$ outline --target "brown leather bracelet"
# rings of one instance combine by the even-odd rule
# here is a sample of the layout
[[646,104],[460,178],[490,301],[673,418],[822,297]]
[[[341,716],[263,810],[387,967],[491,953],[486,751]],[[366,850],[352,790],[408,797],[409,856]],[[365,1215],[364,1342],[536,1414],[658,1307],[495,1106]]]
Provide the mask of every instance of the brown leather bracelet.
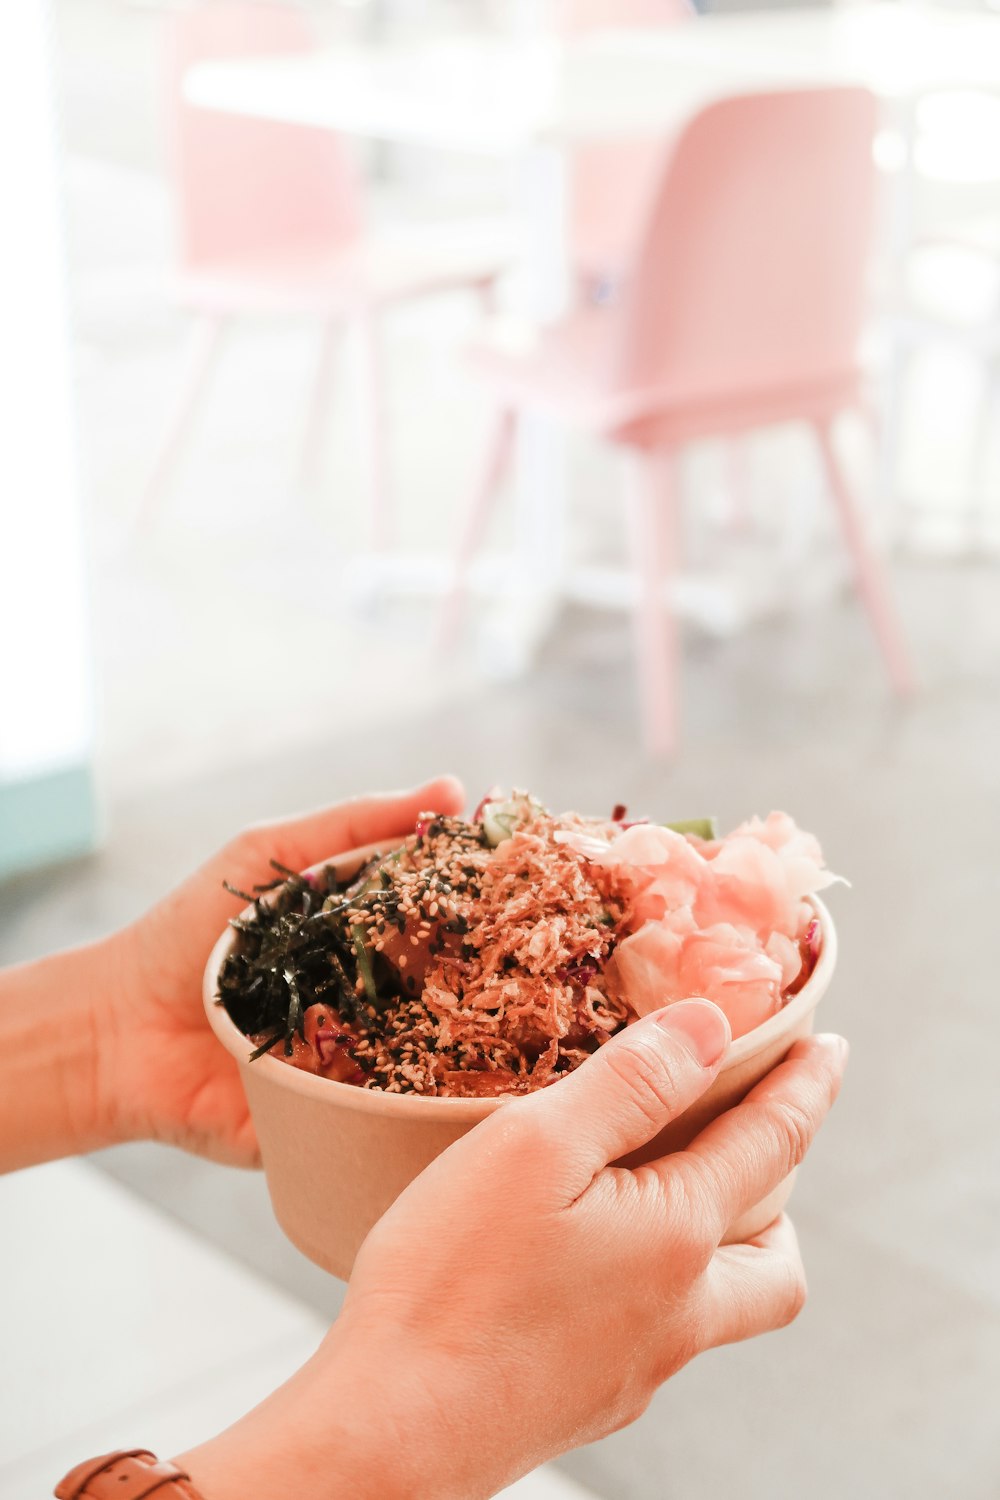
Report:
[[148,1496],[155,1496],[155,1500],[204,1500],[185,1473],[171,1462],[158,1460],[150,1450],[121,1450],[80,1463],[62,1479],[53,1492],[57,1500],[144,1500]]

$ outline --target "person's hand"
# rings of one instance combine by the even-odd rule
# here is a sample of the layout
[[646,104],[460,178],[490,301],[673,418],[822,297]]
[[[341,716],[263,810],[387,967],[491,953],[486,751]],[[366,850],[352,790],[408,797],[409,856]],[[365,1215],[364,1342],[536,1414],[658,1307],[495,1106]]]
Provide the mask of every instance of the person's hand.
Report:
[[297,871],[326,858],[375,841],[399,839],[412,831],[419,811],[460,812],[465,792],[455,778],[443,777],[410,791],[360,798],[292,821],[261,824],[239,835],[140,920],[108,941],[104,1007],[100,1020],[97,1094],[109,1119],[107,1139],[155,1138],[228,1163],[249,1166],[258,1164],[257,1143],[235,1061],[225,1052],[207,1023],[201,999],[202,976],[211,947],[228,922],[245,904],[224,889],[223,881],[248,892],[277,878],[271,860]]
[[420,1495],[421,1500],[471,1500],[489,1495],[544,1460],[638,1418],[659,1385],[701,1350],[784,1326],[802,1307],[806,1286],[793,1228],[783,1216],[752,1242],[719,1248],[727,1226],[772,1190],[801,1160],[838,1091],[847,1049],[838,1036],[802,1040],[744,1102],[709,1125],[686,1150],[633,1170],[608,1165],[641,1146],[703,1093],[717,1072],[729,1039],[728,1022],[707,1000],[678,1003],[623,1031],[571,1075],[532,1097],[510,1101],[452,1146],[414,1181],[370,1233],[358,1256],[343,1312],[316,1358],[253,1414],[184,1460],[212,1500],[271,1496],[292,1479],[300,1500],[349,1494],[356,1500]]

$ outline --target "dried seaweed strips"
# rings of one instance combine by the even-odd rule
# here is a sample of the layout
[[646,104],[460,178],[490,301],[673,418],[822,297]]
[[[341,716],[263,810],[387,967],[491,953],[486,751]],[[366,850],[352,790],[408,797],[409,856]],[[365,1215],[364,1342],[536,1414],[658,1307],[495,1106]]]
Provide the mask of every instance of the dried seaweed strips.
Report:
[[[275,865],[280,877],[269,885],[255,888],[253,896],[226,886],[253,906],[252,912],[231,921],[239,936],[219,975],[219,1001],[244,1035],[265,1037],[252,1056],[258,1056],[283,1042],[285,1054],[291,1056],[296,1032],[303,1037],[303,1015],[317,1001],[331,1005],[346,1022],[357,1018],[361,997],[358,992],[359,964],[354,939],[342,915],[358,896],[323,907],[329,897],[358,892],[379,862],[374,860],[348,882],[337,883],[323,872],[307,878]],[[271,901],[261,899],[280,887]]]
[[[219,975],[219,1000],[244,1035],[261,1039],[252,1057],[260,1056],[282,1043],[285,1056],[293,1056],[295,1034],[304,1040],[304,1014],[314,1003],[324,1003],[336,1011],[343,1023],[366,1029],[393,1000],[404,998],[401,977],[366,941],[376,922],[393,922],[402,933],[406,923],[388,868],[403,851],[376,854],[346,881],[337,883],[330,870],[302,876],[271,860],[278,878],[248,894],[226,883],[226,888],[245,901],[253,910],[230,921],[239,936]],[[419,821],[415,841],[445,833],[459,846],[481,847],[485,839],[481,828],[456,818],[432,817]]]

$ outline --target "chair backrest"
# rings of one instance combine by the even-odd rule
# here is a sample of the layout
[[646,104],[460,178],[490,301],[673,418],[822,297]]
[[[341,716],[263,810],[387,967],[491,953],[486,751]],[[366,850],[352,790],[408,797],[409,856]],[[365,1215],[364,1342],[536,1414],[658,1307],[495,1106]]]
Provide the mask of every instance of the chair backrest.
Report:
[[182,77],[195,63],[215,58],[241,58],[256,55],[296,55],[313,51],[316,45],[305,16],[286,5],[206,0],[170,17],[167,106],[170,167],[176,202],[179,258],[185,267],[238,263],[254,257],[307,246],[335,248],[357,235],[362,224],[360,187],[348,154],[336,136],[324,130],[212,111],[189,104],[182,94]]
[[873,219],[875,99],[865,89],[845,87],[730,97],[704,108],[683,131],[666,166],[622,313],[614,385],[626,392],[681,387],[686,395],[711,397],[829,381],[853,370],[864,310],[866,274]]
[[[583,145],[574,152],[571,169],[570,241],[572,258],[579,273],[587,278],[618,277],[630,270],[664,160],[664,147],[659,141],[638,140],[626,143],[599,143]],[[563,0],[557,14],[559,29],[565,37],[579,37],[598,30],[667,27],[688,21],[695,13],[691,0]]]

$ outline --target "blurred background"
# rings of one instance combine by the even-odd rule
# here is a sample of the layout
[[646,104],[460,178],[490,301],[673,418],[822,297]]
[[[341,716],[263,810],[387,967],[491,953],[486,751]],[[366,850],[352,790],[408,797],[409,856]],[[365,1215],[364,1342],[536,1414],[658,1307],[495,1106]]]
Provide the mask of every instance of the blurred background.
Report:
[[[671,1381],[638,1424],[538,1475],[536,1494],[638,1500],[782,1496],[994,1500],[1000,1491],[993,1394],[1000,1383],[1000,1163],[996,1160],[996,986],[987,966],[1000,781],[1000,14],[988,4],[841,3],[812,7],[647,0],[322,0],[284,5],[97,0],[24,0],[0,17],[3,344],[0,348],[0,961],[15,962],[98,936],[135,916],[244,823],[454,769],[474,802],[494,783],[527,787],[554,806],[678,818],[717,813],[724,827],[779,806],[816,833],[851,887],[833,893],[843,956],[823,1023],[852,1039],[851,1076],[794,1197],[813,1297],[792,1329],[704,1357]],[[176,1451],[242,1410],[287,1372],[338,1308],[342,1290],[282,1240],[261,1181],[139,1144],[6,1181],[4,1283],[14,1307],[6,1360],[0,1496],[39,1494],[76,1458],[147,1434]],[[119,1379],[103,1301],[114,1301],[149,1357],[130,1380]]]

